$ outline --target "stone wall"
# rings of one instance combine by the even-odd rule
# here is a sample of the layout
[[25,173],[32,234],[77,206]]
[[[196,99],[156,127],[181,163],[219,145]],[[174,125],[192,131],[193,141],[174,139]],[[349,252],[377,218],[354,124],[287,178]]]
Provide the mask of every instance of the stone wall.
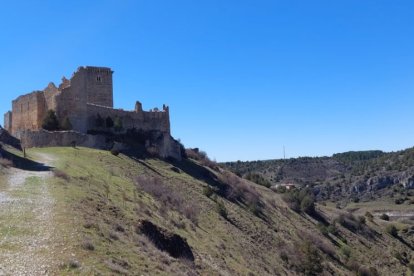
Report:
[[4,118],[4,128],[9,132],[11,132],[12,120],[12,113],[11,111],[7,111],[9,112],[5,113]]
[[120,109],[114,109],[96,105],[90,104],[87,105],[88,121],[88,129],[96,129],[96,119],[98,114],[103,118],[111,117],[113,120],[117,117],[121,119],[123,126],[124,130],[129,129],[135,128],[138,130],[150,131],[151,130],[158,131],[170,134],[170,125],[169,114],[168,109],[161,111],[154,111],[150,112],[140,111],[127,111]]
[[107,143],[105,137],[100,135],[89,135],[73,131],[67,131],[51,132],[43,130],[38,131],[25,131],[20,134],[20,138],[22,147],[26,148],[39,147],[49,147],[72,146],[73,142],[75,142],[77,146],[87,147],[101,149],[109,149],[112,147],[112,143]]
[[[64,146],[68,147],[73,145],[74,142],[76,146],[93,148],[107,150],[114,148],[125,150],[129,148],[128,144],[123,144],[112,141],[103,135],[92,135],[71,131],[66,131],[52,132],[44,130],[38,131],[25,131],[20,134],[21,145],[23,148],[42,147],[59,147]],[[167,133],[161,133],[161,139],[157,139],[153,141],[148,140],[146,143],[146,147],[155,148],[159,156],[163,158],[173,158],[177,160],[182,160],[180,144],[176,141]]]
[[46,113],[47,109],[45,100],[42,91],[38,91],[22,96],[21,96],[12,102],[12,116],[11,133],[17,137],[18,137],[19,133],[25,130],[37,130],[41,128],[42,121]]

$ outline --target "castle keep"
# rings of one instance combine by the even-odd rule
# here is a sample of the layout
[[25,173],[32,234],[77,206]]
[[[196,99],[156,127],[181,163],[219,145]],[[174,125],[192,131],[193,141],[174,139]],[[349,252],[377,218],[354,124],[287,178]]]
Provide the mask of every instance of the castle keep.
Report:
[[[12,102],[12,110],[4,114],[4,128],[14,136],[20,139],[25,147],[56,146],[67,146],[71,143],[98,148],[107,148],[109,144],[103,145],[107,139],[98,133],[104,129],[96,122],[104,120],[109,118],[114,121],[121,122],[122,130],[117,129],[116,133],[126,133],[131,130],[135,133],[152,133],[152,138],[146,141],[146,147],[152,143],[159,149],[161,157],[181,157],[179,143],[171,137],[170,128],[169,107],[164,105],[162,110],[155,108],[149,111],[143,111],[141,103],[137,101],[133,111],[128,111],[113,108],[113,72],[110,68],[86,66],[88,67],[79,67],[70,79],[62,78],[62,82],[58,87],[52,82],[43,90],[30,93],[19,97]],[[54,110],[60,124],[69,121],[72,127],[71,131],[62,131],[48,132],[41,129],[44,119],[49,110]],[[113,128],[107,128],[103,130],[115,132]],[[88,135],[96,132],[99,135]]]
[[19,97],[12,102],[12,111],[7,112],[4,117],[4,127],[13,135],[19,138],[21,133],[28,130],[36,131],[41,129],[43,120],[48,110],[54,110],[60,122],[67,118],[71,123],[74,131],[85,133],[95,128],[96,121],[98,114],[103,118],[111,117],[120,119],[124,129],[130,129],[134,128],[138,130],[151,131],[155,130],[170,134],[169,109],[165,104],[162,110],[155,109],[143,112],[141,102],[136,102],[135,111],[127,111],[113,108],[113,72],[110,68],[100,67],[87,67],[79,67],[70,79],[63,78],[61,84],[57,87],[51,82],[43,91],[36,91]]

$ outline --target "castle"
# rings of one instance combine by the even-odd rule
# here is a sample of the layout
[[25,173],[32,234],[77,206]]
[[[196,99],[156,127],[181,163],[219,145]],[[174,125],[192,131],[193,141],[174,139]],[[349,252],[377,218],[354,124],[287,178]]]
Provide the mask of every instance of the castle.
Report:
[[[14,136],[22,140],[31,141],[27,146],[39,146],[43,142],[35,142],[34,136],[43,131],[42,126],[44,118],[49,110],[54,110],[60,123],[69,120],[73,132],[82,134],[86,134],[98,128],[97,123],[98,118],[109,118],[120,121],[122,125],[122,130],[135,130],[160,133],[172,141],[176,141],[170,136],[170,126],[169,107],[164,105],[161,111],[157,108],[147,111],[143,111],[141,103],[137,101],[133,111],[128,111],[113,108],[113,72],[110,68],[85,66],[87,67],[79,67],[70,79],[62,78],[62,83],[57,87],[52,82],[43,90],[30,93],[19,97],[12,102],[12,110],[4,114],[4,128]],[[60,138],[55,135],[55,140]],[[38,137],[37,141],[42,140]]]
[[4,117],[4,127],[14,136],[19,138],[21,132],[27,130],[36,131],[42,129],[42,122],[48,110],[54,110],[61,123],[67,118],[70,122],[74,131],[86,133],[90,130],[95,128],[96,119],[98,115],[104,118],[110,117],[113,119],[116,117],[120,118],[124,129],[158,130],[170,134],[169,108],[165,104],[162,110],[155,109],[147,112],[142,110],[142,103],[136,102],[135,111],[127,111],[113,108],[113,72],[110,68],[100,67],[88,67],[79,67],[69,80],[63,77],[62,82],[57,88],[52,82],[43,91],[36,91],[19,97],[12,102],[12,111],[7,112]]

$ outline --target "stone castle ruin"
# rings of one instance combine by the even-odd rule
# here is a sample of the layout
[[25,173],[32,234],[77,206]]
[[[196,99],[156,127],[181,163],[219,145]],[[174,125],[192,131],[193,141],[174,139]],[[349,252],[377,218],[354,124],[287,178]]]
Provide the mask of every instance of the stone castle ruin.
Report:
[[[149,111],[143,111],[141,103],[137,101],[133,111],[128,111],[113,108],[113,72],[110,68],[86,66],[88,67],[79,67],[70,79],[62,78],[62,83],[57,87],[52,82],[43,90],[30,93],[19,97],[12,102],[12,111],[7,112],[4,116],[4,126],[7,131],[22,141],[22,146],[31,147],[60,145],[64,146],[68,143],[76,142],[80,145],[102,148],[102,137],[92,137],[91,132],[98,133],[103,127],[97,124],[97,120],[109,118],[119,121],[123,130],[117,130],[125,133],[132,130],[147,133],[158,134],[157,141],[146,141],[147,145],[153,143],[157,144],[162,157],[179,157],[178,149],[179,145],[170,135],[170,128],[169,107],[164,105],[161,111],[156,108]],[[48,132],[42,129],[44,119],[49,110],[53,110],[61,124],[68,119],[73,130],[64,132]]]

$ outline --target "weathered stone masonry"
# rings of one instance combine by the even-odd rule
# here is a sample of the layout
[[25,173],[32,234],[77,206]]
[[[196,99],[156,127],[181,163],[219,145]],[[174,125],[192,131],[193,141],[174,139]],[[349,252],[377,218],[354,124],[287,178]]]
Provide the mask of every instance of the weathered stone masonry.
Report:
[[144,130],[155,130],[170,133],[169,109],[165,104],[162,110],[155,109],[150,111],[143,111],[141,103],[137,102],[136,107],[134,111],[127,111],[113,108],[113,87],[112,76],[113,72],[110,68],[98,67],[80,67],[72,76],[70,80],[63,78],[61,83],[58,88],[51,82],[43,91],[36,91],[19,97],[12,102],[12,111],[7,112],[4,117],[4,126],[14,136],[19,137],[20,132],[28,130],[36,131],[41,129],[42,122],[48,110],[54,110],[61,121],[68,117],[74,130],[84,133],[93,128],[98,114],[104,118],[108,116],[114,118],[118,116],[121,120],[125,129],[132,128]]
[[[45,133],[34,133],[41,131],[43,120],[48,110],[54,110],[60,122],[68,118],[72,125],[74,131],[85,135],[88,131],[96,129],[96,119],[98,115],[104,118],[111,117],[111,119],[120,118],[124,130],[133,129],[147,131],[158,131],[173,141],[170,135],[170,127],[169,108],[165,104],[161,110],[156,108],[149,111],[143,111],[141,102],[136,102],[134,111],[128,111],[113,108],[113,72],[110,68],[102,67],[79,67],[70,79],[62,78],[62,82],[58,87],[52,82],[43,90],[30,93],[19,97],[12,102],[12,111],[7,112],[4,116],[4,127],[14,136],[27,141],[28,146],[62,145],[61,142],[51,141],[63,137],[68,138],[71,134],[54,135]],[[50,140],[49,143],[39,142],[40,138]],[[169,152],[167,140],[165,152]],[[171,143],[171,147],[176,151],[176,146]]]

